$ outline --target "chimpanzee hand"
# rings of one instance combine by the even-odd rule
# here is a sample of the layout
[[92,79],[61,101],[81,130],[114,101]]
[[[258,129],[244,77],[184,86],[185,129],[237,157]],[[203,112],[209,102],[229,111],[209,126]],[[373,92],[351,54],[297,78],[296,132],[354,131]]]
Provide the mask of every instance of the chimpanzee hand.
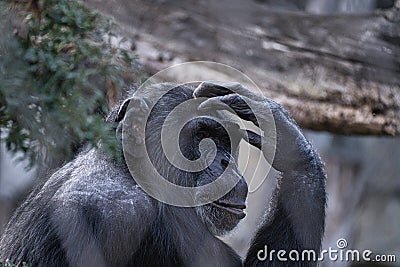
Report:
[[[261,128],[264,132],[268,132],[266,128],[273,127],[272,121],[275,123],[276,131],[276,150],[272,165],[276,169],[283,172],[295,169],[299,166],[304,166],[304,160],[308,163],[315,158],[314,152],[296,123],[282,106],[270,99],[262,96],[257,95],[238,83],[204,82],[198,86],[194,92],[194,97],[210,97],[199,106],[199,109],[205,110],[214,109],[232,109],[241,118],[252,122]],[[261,136],[251,131],[247,130],[247,136],[244,138],[251,144],[262,150],[267,160],[269,160],[266,154],[270,152],[271,147],[267,141],[268,139],[275,138],[270,136]]]

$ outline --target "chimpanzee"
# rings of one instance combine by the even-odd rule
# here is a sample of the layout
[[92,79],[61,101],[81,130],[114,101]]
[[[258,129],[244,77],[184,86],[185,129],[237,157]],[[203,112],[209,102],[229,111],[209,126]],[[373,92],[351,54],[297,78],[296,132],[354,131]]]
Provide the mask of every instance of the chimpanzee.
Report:
[[[29,266],[241,266],[313,266],[317,263],[312,260],[282,262],[276,256],[260,260],[260,252],[267,246],[269,250],[315,250],[318,255],[324,230],[325,208],[325,175],[322,162],[295,122],[282,107],[270,99],[259,96],[237,83],[202,82],[196,89],[186,85],[160,84],[151,86],[151,90],[167,92],[154,103],[143,95],[134,93],[115,107],[105,121],[113,126],[121,152],[119,157],[111,156],[103,151],[101,140],[97,148],[88,148],[37,186],[13,215],[0,241],[0,260],[9,259],[13,262],[27,262]],[[222,113],[226,108],[242,119],[249,120],[261,128],[266,117],[266,110],[270,110],[276,125],[276,153],[270,164],[281,173],[280,181],[273,198],[270,212],[258,230],[245,259],[241,259],[233,249],[216,237],[232,230],[245,215],[246,199],[248,191],[247,184],[237,168],[237,162],[239,142],[243,139],[268,154],[264,145],[267,137],[241,128]],[[194,196],[206,199],[202,205],[179,206],[165,203],[147,191],[143,185],[147,182],[154,187],[142,160],[147,155],[156,172],[174,185],[195,188],[214,182],[222,175],[235,182],[219,199],[207,199],[208,193],[200,190]],[[194,171],[183,170],[171,163],[164,153],[161,142],[163,125],[168,115],[180,104],[191,99],[199,99],[198,104],[192,107],[195,117],[184,123],[177,140],[181,154],[190,161],[198,160],[204,152],[211,159],[203,169]],[[200,148],[205,139],[214,142],[214,154]],[[132,126],[131,135],[124,135],[125,124]],[[122,153],[125,142],[131,143],[128,153]],[[168,124],[173,127],[180,119],[171,119]],[[130,111],[135,123],[126,122]],[[127,156],[134,166],[132,171]]]

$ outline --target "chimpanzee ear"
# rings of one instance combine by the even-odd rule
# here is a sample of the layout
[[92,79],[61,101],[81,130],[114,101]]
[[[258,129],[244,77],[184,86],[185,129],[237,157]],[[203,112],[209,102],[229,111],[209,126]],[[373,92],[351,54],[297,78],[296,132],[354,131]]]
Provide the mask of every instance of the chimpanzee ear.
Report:
[[122,121],[124,118],[126,114],[131,98],[128,98],[123,101],[118,103],[118,104],[113,107],[106,119],[106,122],[114,125],[114,127],[115,129],[118,124],[118,122]]
[[117,113],[115,121],[118,122],[122,121],[125,116],[126,112],[131,100],[131,98],[124,100],[122,104],[120,106]]
[[[115,117],[115,120],[118,124],[116,128],[116,137],[119,144],[124,145],[124,150],[131,155],[135,157],[140,157],[143,155],[145,123],[145,120],[149,112],[149,108],[147,103],[143,98],[133,97],[124,101],[120,106]],[[124,131],[125,137],[127,142],[123,142],[122,137],[123,127],[126,127]]]
[[122,132],[123,120],[125,116],[131,99],[130,98],[125,100],[124,100],[117,110],[114,110],[115,114],[114,112],[113,121],[118,124],[115,124],[118,126],[114,129],[116,129],[116,137],[117,141],[121,146],[122,144]]

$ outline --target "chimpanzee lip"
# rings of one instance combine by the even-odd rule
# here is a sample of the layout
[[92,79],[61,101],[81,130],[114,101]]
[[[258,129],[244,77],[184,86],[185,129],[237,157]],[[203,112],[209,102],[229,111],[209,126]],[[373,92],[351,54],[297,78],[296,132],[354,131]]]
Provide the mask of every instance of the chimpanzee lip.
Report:
[[246,208],[246,205],[241,203],[235,203],[219,200],[212,202],[211,204],[216,207],[227,211],[238,216],[241,219],[245,217],[245,214],[243,210]]

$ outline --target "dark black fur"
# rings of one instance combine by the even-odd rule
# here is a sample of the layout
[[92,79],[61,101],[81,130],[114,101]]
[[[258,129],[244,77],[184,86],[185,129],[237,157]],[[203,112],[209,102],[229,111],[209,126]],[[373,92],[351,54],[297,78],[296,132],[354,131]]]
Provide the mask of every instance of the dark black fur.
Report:
[[[242,260],[231,248],[214,236],[230,230],[238,223],[237,219],[209,205],[198,208],[180,208],[160,203],[149,196],[136,184],[124,162],[119,162],[103,153],[100,145],[100,149],[90,149],[79,154],[76,159],[61,168],[42,184],[36,187],[26,200],[13,215],[0,241],[0,260],[9,259],[14,262],[27,261],[30,267],[39,266],[243,266]],[[245,266],[286,266],[276,261],[257,261],[257,252],[266,245],[275,249],[302,249],[311,248],[319,250],[324,226],[323,220],[325,203],[324,173],[319,159],[306,140],[296,155],[300,157],[299,165],[293,166],[282,172],[283,177],[273,217],[262,225],[255,238],[245,261]],[[195,176],[165,166],[163,153],[159,153],[159,144],[151,144],[149,150],[162,157],[154,159],[156,167],[162,172],[174,172],[171,177],[180,177],[176,182],[188,185],[197,185],[210,182],[224,170],[220,163],[225,154],[237,156],[237,151],[230,151],[225,135],[217,131],[209,133],[217,145],[219,153],[211,167]],[[147,126],[154,130],[154,135],[159,134],[157,127],[162,119],[176,105],[192,97],[193,88],[178,86],[156,109]],[[197,131],[196,125],[188,125],[189,132],[187,136],[180,140],[185,155],[189,157],[197,158],[195,137],[191,136],[190,129]],[[223,198],[229,201],[246,198],[247,189],[243,177],[236,187]],[[118,124],[123,118],[127,105],[122,103],[111,112],[107,122]],[[217,126],[212,121],[202,120],[210,130]],[[309,181],[313,190],[303,185],[303,181]],[[297,266],[309,266],[313,263],[297,263]],[[148,140],[157,139],[157,136],[149,136]],[[237,149],[238,141],[233,147]]]
[[[281,179],[273,197],[270,210],[268,214],[253,240],[245,260],[245,266],[316,266],[318,261],[290,261],[288,254],[295,249],[300,255],[307,250],[313,250],[318,257],[325,224],[325,207],[326,203],[325,186],[326,177],[323,164],[318,156],[296,123],[284,108],[272,100],[255,94],[239,84],[235,83],[203,82],[195,91],[196,97],[211,97],[207,101],[201,104],[202,109],[208,110],[210,106],[214,109],[226,109],[226,105],[243,119],[251,121],[265,131],[270,127],[268,113],[273,116],[276,133],[276,148],[275,155],[271,163],[274,168],[281,172]],[[247,141],[263,151],[264,155],[268,155],[268,149],[264,151],[261,145],[267,143],[267,137],[262,137],[255,133],[248,131]],[[270,253],[273,249],[276,253],[261,262],[256,255],[262,250],[265,250],[265,246]],[[277,256],[278,250],[284,250],[287,261],[280,261]]]

